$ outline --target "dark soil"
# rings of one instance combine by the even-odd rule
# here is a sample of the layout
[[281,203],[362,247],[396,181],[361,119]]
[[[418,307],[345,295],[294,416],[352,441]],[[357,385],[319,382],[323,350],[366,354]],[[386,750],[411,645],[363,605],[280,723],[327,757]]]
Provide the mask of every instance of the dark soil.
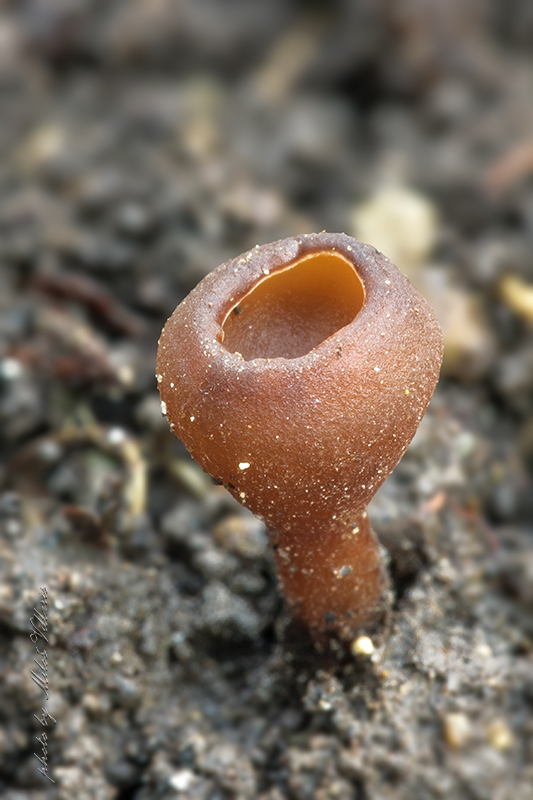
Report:
[[[0,795],[5,800],[147,800],[178,797],[188,800],[529,800],[533,797],[533,18],[531,0],[374,0],[302,3],[288,0],[7,0],[0,5]],[[332,663],[303,644],[280,599],[264,527],[200,472],[162,418],[154,374],[158,334],[177,303],[210,269],[257,244],[317,229],[360,231],[361,208],[390,184],[416,194],[436,220],[432,243],[400,264],[437,304],[447,347],[442,380],[413,445],[370,507],[371,521],[388,551],[396,598],[388,629],[375,639],[375,653]],[[43,586],[47,591],[49,700],[34,679],[36,654],[30,622]],[[38,771],[42,733],[47,732],[48,777]],[[405,234],[423,236],[418,221]]]

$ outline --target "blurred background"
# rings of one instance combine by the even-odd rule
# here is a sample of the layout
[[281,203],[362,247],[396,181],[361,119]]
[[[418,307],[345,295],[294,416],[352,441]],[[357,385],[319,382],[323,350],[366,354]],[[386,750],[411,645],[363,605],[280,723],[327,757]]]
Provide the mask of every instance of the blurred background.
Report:
[[[513,683],[514,658],[531,669],[533,579],[533,4],[527,0],[96,0],[0,0],[0,529],[1,533],[0,654],[5,685],[0,717],[7,733],[0,737],[0,786],[8,799],[49,797],[130,798],[166,797],[370,800],[375,797],[493,797],[483,781],[497,781],[500,800],[526,798],[532,775],[521,771],[533,757],[532,677]],[[378,247],[405,272],[433,304],[443,328],[446,348],[442,377],[427,423],[374,512],[376,529],[391,550],[398,597],[408,596],[423,572],[443,588],[471,586],[466,606],[445,607],[468,641],[478,629],[489,652],[507,660],[498,709],[481,724],[494,759],[466,751],[473,770],[468,778],[460,762],[443,762],[440,747],[460,750],[442,719],[465,710],[439,693],[432,700],[434,746],[425,778],[395,779],[371,761],[368,772],[331,754],[354,738],[339,724],[320,726],[324,709],[308,689],[305,711],[275,656],[280,606],[264,532],[196,468],[162,419],[154,377],[157,338],[166,319],[189,290],[215,266],[259,243],[322,229],[346,232]],[[53,707],[64,724],[52,747],[57,785],[44,788],[32,759],[32,715],[38,701],[29,676],[28,619],[42,581],[56,598]],[[395,553],[391,538],[399,519],[416,520],[412,560]],[[413,710],[405,723],[421,745],[421,716]],[[468,537],[447,551],[450,530]],[[252,720],[234,716],[240,704],[247,703]],[[175,703],[179,719],[162,720]],[[275,725],[264,709],[273,702]]]

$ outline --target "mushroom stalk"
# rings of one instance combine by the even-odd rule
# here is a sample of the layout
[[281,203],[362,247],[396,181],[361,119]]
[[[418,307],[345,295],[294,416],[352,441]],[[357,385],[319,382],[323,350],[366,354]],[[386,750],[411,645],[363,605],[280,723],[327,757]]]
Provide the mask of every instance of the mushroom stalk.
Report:
[[[345,519],[332,519],[331,527],[315,531],[307,524],[295,520],[287,533],[269,531],[274,550],[278,576],[284,594],[290,601],[293,611],[317,638],[322,638],[324,633],[334,631],[339,638],[350,640],[359,630],[371,631],[383,615],[385,604],[385,590],[388,585],[388,580],[380,555],[375,535],[370,525],[366,511],[360,511]],[[309,547],[310,538],[314,544],[313,549]]]

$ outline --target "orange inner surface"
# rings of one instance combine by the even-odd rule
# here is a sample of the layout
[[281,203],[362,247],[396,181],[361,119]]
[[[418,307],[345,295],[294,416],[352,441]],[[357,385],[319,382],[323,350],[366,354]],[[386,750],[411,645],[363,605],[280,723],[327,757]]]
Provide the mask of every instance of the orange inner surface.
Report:
[[343,327],[351,323],[365,303],[365,292],[363,284],[354,267],[343,257],[333,252],[323,252],[311,255],[284,269],[278,271],[262,280],[229,312],[222,325],[224,346],[231,351],[240,353],[245,360],[282,357],[289,359],[305,355]]

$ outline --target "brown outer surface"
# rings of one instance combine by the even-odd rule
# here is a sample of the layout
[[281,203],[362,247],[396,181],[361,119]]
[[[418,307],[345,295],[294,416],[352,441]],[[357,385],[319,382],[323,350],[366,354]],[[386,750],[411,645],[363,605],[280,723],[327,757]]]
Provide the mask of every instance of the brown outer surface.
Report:
[[[297,612],[319,633],[333,629],[346,638],[373,622],[381,593],[379,557],[369,528],[364,544],[348,534],[372,496],[400,459],[427,408],[438,377],[442,355],[442,335],[432,309],[404,275],[381,253],[344,234],[309,234],[260,246],[216,268],[185,298],[168,321],[161,336],[157,365],[160,394],[172,428],[205,471],[225,483],[234,496],[263,518],[277,547],[277,561],[286,595]],[[228,352],[220,342],[221,326],[228,312],[262,279],[308,255],[326,250],[337,252],[352,262],[365,287],[366,303],[352,322],[303,357],[244,360],[239,354]],[[336,573],[345,565],[352,571],[341,580]],[[337,557],[329,555],[337,542],[341,550]],[[375,586],[372,590],[365,574],[372,573]],[[350,555],[344,543],[354,540]]]

